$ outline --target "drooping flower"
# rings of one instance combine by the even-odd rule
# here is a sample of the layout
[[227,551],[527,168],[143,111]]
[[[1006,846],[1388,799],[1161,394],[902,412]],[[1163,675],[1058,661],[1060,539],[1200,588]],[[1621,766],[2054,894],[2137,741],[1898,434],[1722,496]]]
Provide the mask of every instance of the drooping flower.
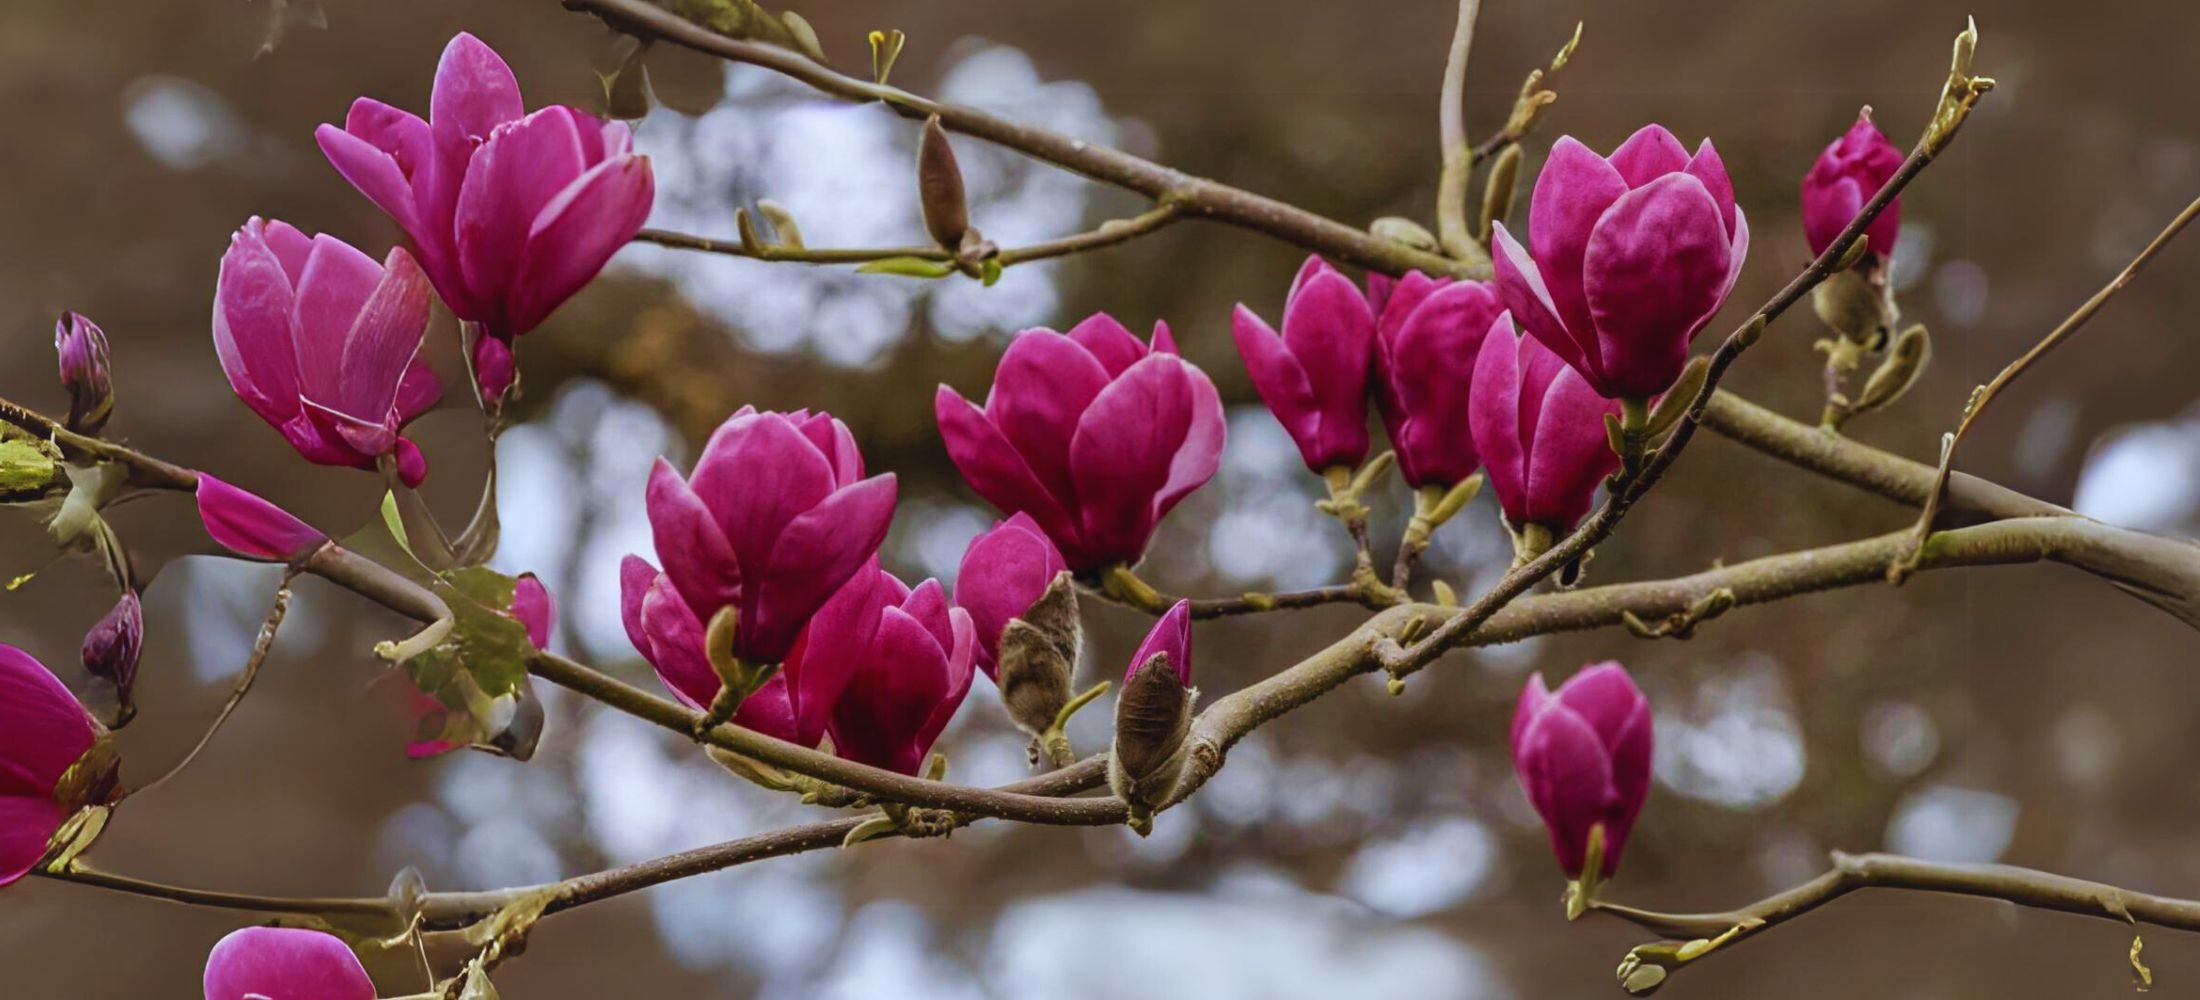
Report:
[[81,808],[110,802],[117,788],[119,765],[108,731],[89,714],[61,682],[32,656],[16,647],[0,644],[0,887],[15,882],[39,863],[59,828]]
[[1309,256],[1286,293],[1281,336],[1248,307],[1239,303],[1232,315],[1232,334],[1259,396],[1294,440],[1308,469],[1319,475],[1333,468],[1355,469],[1366,457],[1369,447],[1366,398],[1376,325],[1367,300],[1352,282],[1318,256]]
[[560,104],[526,114],[515,76],[501,57],[473,35],[460,33],[447,45],[438,67],[427,120],[367,97],[355,101],[342,128],[323,124],[315,135],[324,153],[339,172],[405,230],[444,303],[462,319],[481,324],[485,336],[475,343],[476,368],[485,400],[500,398],[511,382],[510,340],[531,330],[592,278],[641,227],[653,203],[654,183],[649,160],[633,152],[630,128]]
[[1061,554],[1029,514],[1019,512],[975,537],[967,547],[959,566],[954,592],[955,604],[969,611],[976,629],[978,665],[996,680],[1002,631],[1010,620],[1022,617],[1045,593],[1051,582],[1068,567]]
[[646,503],[663,572],[657,576],[646,561],[630,556],[623,568],[625,610],[637,645],[676,690],[684,690],[696,664],[710,672],[702,638],[712,618],[729,607],[736,615],[732,655],[752,664],[782,663],[810,618],[872,558],[886,533],[896,499],[896,479],[891,473],[864,479],[863,461],[847,428],[828,414],[760,412],[745,407],[717,428],[686,481],[661,458],[651,472]]
[[1482,341],[1502,308],[1494,286],[1481,282],[1432,279],[1418,270],[1397,281],[1371,275],[1369,298],[1379,309],[1375,383],[1377,402],[1403,478],[1410,486],[1451,486],[1474,475],[1481,459],[1467,430],[1473,369]]
[[420,354],[430,314],[429,284],[409,253],[394,247],[382,264],[326,233],[311,238],[285,223],[253,218],[237,231],[222,259],[213,313],[213,337],[224,371],[235,393],[310,462],[373,469],[379,456],[394,453],[404,481],[416,486],[427,471],[419,448],[399,434],[404,425],[434,405],[441,392],[434,375]]
[[1529,211],[1533,258],[1499,222],[1494,229],[1494,277],[1504,303],[1527,333],[1543,342],[1605,397],[1647,399],[1672,386],[1686,365],[1689,342],[1723,305],[1747,256],[1748,228],[1722,161],[1707,138],[1692,157],[1666,129],[1652,124],[1636,132],[1607,159],[1568,136],[1555,144],[1536,184]]
[[238,555],[275,562],[292,562],[310,553],[327,540],[327,536],[263,498],[202,472],[197,474],[196,501],[203,524],[210,538]]
[[1609,877],[1615,870],[1649,789],[1654,730],[1647,700],[1619,663],[1610,661],[1585,667],[1552,693],[1539,673],[1531,676],[1521,696],[1511,728],[1511,752],[1516,774],[1529,800],[1544,821],[1562,870],[1570,877],[1581,876],[1592,828],[1602,826],[1603,858],[1601,876]]
[[55,341],[60,381],[72,398],[65,426],[80,433],[97,435],[111,415],[114,403],[108,340],[101,328],[86,317],[74,312],[66,312],[55,325]]
[[377,991],[357,957],[341,939],[323,932],[303,928],[251,927],[234,931],[218,942],[209,954],[203,978],[204,1000],[374,1000]]
[[[1803,178],[1800,193],[1802,223],[1812,254],[1823,254],[1872,197],[1896,174],[1905,157],[1873,123],[1869,107],[1861,111],[1856,122],[1840,137],[1828,144]],[[1866,252],[1884,257],[1892,254],[1900,228],[1900,197],[1895,198],[1879,213],[1863,232],[1868,241]]]
[[949,455],[973,489],[1005,514],[1027,513],[1059,548],[1070,568],[1083,574],[1140,559],[1160,518],[1217,471],[1224,440],[1224,416],[1218,393],[1205,374],[1179,357],[1166,325],[1157,323],[1150,348],[1111,317],[1098,313],[1064,334],[1040,328],[1019,333],[1004,353],[982,410],[944,384],[937,390],[936,415]]
[[1473,378],[1469,426],[1486,471],[1487,480],[1509,522],[1517,529],[1530,523],[1545,526],[1556,536],[1570,530],[1589,509],[1599,484],[1621,463],[1608,441],[1603,415],[1619,413],[1619,403],[1598,395],[1577,372],[1535,338],[1515,336],[1509,314],[1500,314],[1480,347]]
[[1150,829],[1152,812],[1166,804],[1180,782],[1196,691],[1191,685],[1192,659],[1189,602],[1180,600],[1161,617],[1133,653],[1116,706],[1114,743],[1109,757],[1109,786],[1129,806],[1131,827],[1142,834]]
[[113,608],[85,635],[80,655],[87,671],[114,684],[125,719],[132,713],[132,693],[144,642],[144,623],[141,600],[135,590],[125,589]]
[[[854,661],[838,667],[850,678],[833,709],[830,730],[836,754],[851,760],[907,774],[920,773],[933,746],[969,690],[974,675],[975,635],[970,613],[949,605],[944,589],[931,579],[911,590],[890,574],[879,572],[876,585],[885,598],[869,645],[857,652]],[[803,665],[815,669],[814,660]]]

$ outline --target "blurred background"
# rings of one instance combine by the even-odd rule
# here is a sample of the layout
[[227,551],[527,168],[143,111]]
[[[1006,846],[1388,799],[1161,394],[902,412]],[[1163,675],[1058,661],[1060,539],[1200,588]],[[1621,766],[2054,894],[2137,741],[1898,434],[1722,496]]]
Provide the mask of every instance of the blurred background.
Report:
[[[1621,657],[1658,706],[1657,783],[1611,898],[1669,911],[1734,907],[1814,875],[1834,848],[2029,865],[2172,895],[2200,897],[2200,806],[2187,763],[2200,753],[2200,642],[2172,619],[2073,571],[2047,565],[1937,574],[1730,614],[1689,642],[1642,643],[1614,630],[1453,655],[1393,699],[1370,677],[1259,731],[1190,806],[1165,814],[1153,835],[980,824],[945,840],[816,853],[674,884],[549,920],[498,978],[506,997],[1524,997],[1618,995],[1611,968],[1643,933],[1608,920],[1562,921],[1561,878],[1504,758],[1505,727],[1525,673]],[[504,545],[497,567],[541,573],[564,611],[555,647],[654,687],[617,623],[616,560],[651,544],[639,500],[654,455],[682,462],[733,407],[826,407],[852,425],[873,468],[900,474],[904,499],[886,557],[903,577],[951,576],[966,541],[994,517],[954,475],[929,414],[936,382],[979,394],[1010,331],[1111,311],[1137,330],[1165,317],[1232,407],[1223,472],[1167,521],[1146,571],[1165,588],[1206,595],[1330,582],[1349,559],[1285,436],[1255,400],[1225,330],[1235,301],[1275,317],[1301,252],[1222,226],[1191,223],[1092,256],[1015,268],[993,289],[635,247],[523,344],[527,396],[502,444]],[[1588,24],[1528,167],[1564,132],[1606,151],[1645,121],[1718,141],[1756,238],[1729,320],[1784,283],[1808,258],[1793,207],[1800,174],[1864,103],[1905,148],[1933,105],[1965,13],[1980,20],[1980,70],[2000,80],[1951,153],[1905,195],[1899,298],[1935,335],[1934,367],[1899,410],[1852,424],[1860,439],[1926,460],[1966,395],[2094,290],[2200,188],[2200,9],[2172,3],[1843,2],[1489,2],[1468,79],[1474,133],[1500,126],[1523,74]],[[210,294],[227,233],[258,213],[381,251],[398,233],[321,159],[310,133],[362,93],[421,110],[443,42],[470,29],[511,60],[530,102],[599,107],[607,31],[547,0],[324,0],[326,31],[295,25],[261,58],[272,1],[12,0],[0,9],[0,101],[17,123],[0,171],[0,394],[59,413],[48,329],[64,308],[93,316],[111,335],[121,400],[114,429],[142,448],[255,489],[340,535],[371,519],[382,488],[370,474],[307,466],[229,393],[209,344]],[[127,806],[93,855],[103,868],[159,880],[273,894],[377,894],[407,865],[440,890],[534,883],[798,822],[815,811],[742,785],[677,738],[546,689],[550,729],[529,765],[468,753],[408,762],[404,687],[366,654],[404,623],[351,595],[308,579],[256,692],[191,771]],[[836,66],[862,74],[869,28],[908,31],[895,83],[1156,158],[1351,222],[1434,211],[1436,89],[1455,8],[1446,0],[1157,3],[801,1]],[[2200,519],[2199,248],[2181,244],[1997,408],[1962,455],[1965,469],[2129,527],[2191,535]],[[650,64],[663,105],[636,129],[659,180],[655,226],[730,237],[737,204],[778,199],[819,247],[919,241],[910,165],[915,128],[878,108],[830,104],[764,71],[657,52]],[[1863,893],[1674,978],[1666,996],[2104,997],[2131,990],[2128,928],[1977,900]],[[123,736],[127,778],[157,774],[193,741],[230,687],[275,583],[270,569],[211,558],[186,498],[150,497],[114,517],[153,579],[138,720]],[[1590,569],[1593,583],[1653,577],[1896,529],[1910,513],[1705,436]],[[191,997],[207,947],[247,918],[31,879],[0,895],[0,970],[13,996]],[[979,226],[1010,246],[1141,209],[1137,199],[961,141]],[[0,640],[34,651],[104,714],[112,699],[77,667],[77,642],[113,597],[92,563],[67,561],[0,598]],[[1339,609],[1200,627],[1201,687],[1227,693],[1350,629],[1359,611]],[[1816,321],[1801,309],[1777,324],[1729,384],[1806,419],[1820,406]],[[414,427],[434,466],[427,493],[454,520],[470,508],[484,462],[477,421],[460,392]],[[943,743],[958,780],[989,785],[1025,774],[1022,746],[981,681]],[[1426,570],[1468,593],[1492,582],[1510,553],[1487,497],[1441,531]],[[1090,606],[1087,677],[1119,671],[1145,621]],[[2200,983],[2200,938],[2150,929],[2144,958],[2171,992]],[[0,567],[11,578],[48,562],[36,523],[0,521]],[[1105,744],[1106,704],[1077,720],[1081,749]],[[455,326],[431,334],[443,372],[456,376]],[[1402,488],[1378,517],[1383,538],[1402,528]],[[377,969],[385,994],[419,990],[400,970]]]

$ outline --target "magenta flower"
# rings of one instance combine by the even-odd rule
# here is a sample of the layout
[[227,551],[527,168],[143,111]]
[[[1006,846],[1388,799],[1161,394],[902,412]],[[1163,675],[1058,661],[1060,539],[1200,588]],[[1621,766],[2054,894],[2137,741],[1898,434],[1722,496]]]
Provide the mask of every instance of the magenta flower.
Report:
[[687,673],[680,664],[681,649],[703,650],[701,636],[713,616],[728,606],[737,610],[734,656],[755,664],[783,662],[805,624],[875,553],[887,531],[897,492],[892,473],[864,479],[863,461],[847,428],[828,414],[759,412],[745,406],[715,431],[686,481],[661,458],[651,472],[646,502],[663,574],[639,587],[648,564],[631,556],[624,571],[626,611],[649,641],[635,643],[667,677]]
[[1494,287],[1488,283],[1434,279],[1416,271],[1397,281],[1371,274],[1368,297],[1379,309],[1375,383],[1376,399],[1403,478],[1412,487],[1453,485],[1473,475],[1481,463],[1468,427],[1470,391],[1475,360],[1493,321],[1503,309]]
[[[1823,254],[1866,204],[1898,171],[1905,157],[1873,124],[1867,106],[1847,132],[1827,146],[1804,176],[1800,191],[1802,223],[1813,254]],[[1900,230],[1900,198],[1895,198],[1866,228],[1867,252],[1890,257]]]
[[[918,774],[935,743],[972,685],[976,644],[970,613],[949,605],[943,587],[929,579],[912,590],[888,573],[877,574],[877,588],[885,598],[870,643],[860,651],[840,647],[844,654],[853,654],[853,661],[835,666],[850,678],[834,707],[830,730],[836,752],[844,758],[906,774]],[[819,661],[805,662],[804,669],[818,669]]]
[[1002,633],[1009,621],[1023,616],[1067,567],[1064,557],[1028,513],[1018,513],[974,538],[964,552],[958,571],[954,593],[955,603],[969,612],[976,630],[978,666],[998,682],[998,656]]
[[76,312],[67,312],[56,322],[55,343],[60,381],[72,399],[65,426],[80,433],[97,434],[111,415],[114,401],[108,340],[99,326]]
[[0,886],[11,884],[30,871],[43,858],[54,834],[78,809],[111,801],[117,785],[119,760],[113,753],[107,730],[90,716],[63,684],[37,660],[16,647],[0,644]]
[[1019,333],[1004,353],[983,410],[943,384],[936,397],[936,417],[951,458],[974,490],[1005,514],[1027,513],[1060,549],[1069,567],[1083,574],[1140,559],[1159,519],[1218,470],[1225,435],[1222,405],[1212,382],[1197,367],[1181,360],[1165,324],[1156,323],[1151,349],[1110,316],[1097,313],[1065,334],[1040,328]]
[[1307,467],[1318,475],[1334,467],[1355,468],[1365,459],[1369,447],[1366,398],[1375,327],[1368,301],[1350,281],[1318,256],[1310,256],[1297,274],[1286,297],[1281,336],[1247,306],[1239,303],[1232,315],[1232,334],[1259,396],[1294,440]]
[[1570,877],[1580,877],[1592,827],[1603,827],[1603,877],[1609,877],[1616,869],[1628,837],[1649,790],[1654,730],[1647,700],[1619,663],[1610,661],[1585,667],[1552,694],[1539,673],[1531,676],[1521,696],[1511,730],[1511,749],[1515,772],[1529,800],[1544,821],[1562,869]]
[[555,600],[540,579],[531,573],[520,575],[514,582],[514,597],[507,614],[522,624],[526,630],[531,644],[538,650],[547,648],[556,620],[556,607]]
[[319,931],[299,928],[251,927],[234,931],[217,943],[208,956],[203,982],[205,1000],[374,1000],[376,989],[356,956],[339,938]]
[[140,598],[136,591],[126,589],[113,607],[85,636],[81,650],[82,661],[87,671],[114,684],[125,715],[129,715],[135,679],[144,644],[144,622]]
[[196,493],[197,505],[205,530],[213,540],[240,556],[276,562],[293,562],[313,552],[327,540],[327,536],[263,498],[222,481],[209,474],[200,471]]
[[460,33],[445,48],[435,77],[428,120],[364,96],[353,103],[342,129],[323,124],[315,135],[324,153],[339,172],[405,230],[445,305],[463,319],[481,324],[490,345],[476,344],[477,375],[486,398],[500,398],[510,382],[510,340],[532,329],[597,274],[644,223],[655,193],[649,160],[632,152],[631,130],[621,122],[605,122],[571,107],[553,106],[526,114],[514,73],[494,51],[470,34]]
[[1180,684],[1188,688],[1191,684],[1191,648],[1190,607],[1188,601],[1179,600],[1158,620],[1134,651],[1125,674],[1126,685],[1136,677],[1140,669],[1156,655],[1165,655],[1167,664],[1173,669]]
[[1603,415],[1619,413],[1619,403],[1598,395],[1582,376],[1536,338],[1515,336],[1509,314],[1500,314],[1481,345],[1473,373],[1469,428],[1486,470],[1487,481],[1511,525],[1543,524],[1559,535],[1571,529],[1587,511],[1602,480],[1619,467],[1620,458],[1609,446]]
[[[874,557],[857,570],[808,620],[776,674],[743,701],[731,721],[746,728],[807,747],[816,747],[828,730],[834,708],[859,666],[892,593]],[[676,697],[697,710],[710,705],[723,683],[707,660],[704,622],[694,616],[669,578],[640,557],[629,555],[622,564],[622,614],[628,636]]]
[[235,233],[221,263],[213,316],[213,337],[222,366],[235,393],[310,462],[373,469],[379,456],[395,452],[403,480],[416,486],[427,471],[419,448],[398,434],[404,425],[431,407],[441,393],[434,375],[420,354],[430,314],[429,286],[407,251],[394,247],[382,264],[326,233],[311,238],[285,223],[253,217]]
[[1748,228],[1721,160],[1708,138],[1692,157],[1665,128],[1652,124],[1637,131],[1606,160],[1569,136],[1555,144],[1536,184],[1529,209],[1533,259],[1500,223],[1495,228],[1494,264],[1498,291],[1522,327],[1583,375],[1604,397],[1648,399],[1670,387],[1685,367],[1690,340],[1723,305],[1748,253]]

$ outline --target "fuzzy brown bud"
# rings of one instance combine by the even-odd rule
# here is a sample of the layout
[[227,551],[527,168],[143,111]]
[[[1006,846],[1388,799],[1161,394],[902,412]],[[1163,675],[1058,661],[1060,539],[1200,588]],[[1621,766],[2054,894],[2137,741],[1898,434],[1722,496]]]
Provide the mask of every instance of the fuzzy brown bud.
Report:
[[1081,628],[1072,574],[1066,570],[1058,574],[1039,598],[1022,616],[1011,620],[1003,627],[999,649],[999,685],[1007,711],[1017,725],[1034,736],[1044,734],[1055,725],[1071,697],[1071,681],[1081,648]]

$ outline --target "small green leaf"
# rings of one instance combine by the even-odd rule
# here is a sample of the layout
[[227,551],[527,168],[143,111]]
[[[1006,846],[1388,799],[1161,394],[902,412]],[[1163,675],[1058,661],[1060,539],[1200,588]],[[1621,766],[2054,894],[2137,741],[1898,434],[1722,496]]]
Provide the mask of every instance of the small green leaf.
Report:
[[950,263],[909,256],[883,258],[865,263],[857,268],[857,273],[874,274],[885,274],[918,278],[939,279],[955,273],[956,269]]
[[1003,266],[997,258],[988,258],[981,263],[981,282],[984,287],[991,287],[997,283],[1002,275],[1004,270]]
[[390,536],[407,555],[413,555],[397,504],[394,492],[387,490],[380,506],[380,512],[384,526]]

